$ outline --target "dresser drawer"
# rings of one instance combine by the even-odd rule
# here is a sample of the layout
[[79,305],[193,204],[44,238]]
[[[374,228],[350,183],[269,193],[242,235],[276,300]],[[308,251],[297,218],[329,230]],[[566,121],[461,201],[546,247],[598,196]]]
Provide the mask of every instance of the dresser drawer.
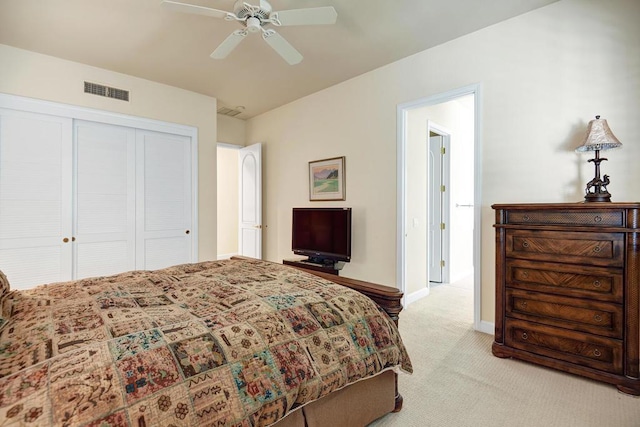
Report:
[[506,233],[506,257],[537,260],[555,262],[620,267],[624,266],[624,233],[559,232],[559,231],[516,230],[509,229]]
[[551,211],[531,210],[508,210],[506,213],[506,223],[512,224],[562,225],[578,226],[606,226],[623,227],[625,224],[625,216],[623,210],[599,210],[555,210]]
[[553,358],[607,372],[618,374],[623,374],[623,345],[621,340],[601,337],[589,334],[562,329],[514,319],[507,319],[505,323],[505,344],[509,346],[536,354]]
[[508,287],[575,297],[584,297],[602,301],[623,303],[623,270],[619,268],[588,266],[513,259],[506,259],[506,286]]
[[506,316],[545,324],[619,339],[623,339],[623,313],[622,306],[617,304],[593,301],[585,299],[579,299],[514,289],[506,289]]

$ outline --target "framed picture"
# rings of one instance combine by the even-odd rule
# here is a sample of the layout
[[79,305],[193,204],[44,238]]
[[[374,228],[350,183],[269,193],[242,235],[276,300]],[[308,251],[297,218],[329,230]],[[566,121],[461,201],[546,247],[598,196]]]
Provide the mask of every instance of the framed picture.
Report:
[[310,201],[345,200],[345,156],[309,162],[309,197]]

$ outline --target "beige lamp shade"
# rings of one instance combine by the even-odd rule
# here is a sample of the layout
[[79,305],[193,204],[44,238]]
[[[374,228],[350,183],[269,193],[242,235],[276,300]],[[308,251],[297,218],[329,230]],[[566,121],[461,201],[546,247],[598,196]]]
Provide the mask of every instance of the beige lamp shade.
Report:
[[614,136],[605,119],[601,119],[597,115],[595,119],[590,121],[588,125],[586,136],[581,146],[580,146],[574,151],[581,152],[599,150],[604,150],[621,147],[622,143]]

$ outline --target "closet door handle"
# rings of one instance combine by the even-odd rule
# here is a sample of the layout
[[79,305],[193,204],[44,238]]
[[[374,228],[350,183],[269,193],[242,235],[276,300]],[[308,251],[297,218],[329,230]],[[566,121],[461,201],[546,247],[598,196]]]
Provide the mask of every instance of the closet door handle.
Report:
[[190,234],[190,230],[186,230],[185,233],[186,234]]
[[63,237],[63,242],[65,243],[69,242],[69,238],[65,237],[64,239]]

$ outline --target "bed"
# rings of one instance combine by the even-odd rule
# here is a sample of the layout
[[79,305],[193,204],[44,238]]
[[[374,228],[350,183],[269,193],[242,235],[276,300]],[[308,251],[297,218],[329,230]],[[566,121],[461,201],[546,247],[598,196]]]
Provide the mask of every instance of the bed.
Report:
[[[87,425],[139,426],[162,425],[311,427],[315,426],[364,425],[402,405],[397,390],[397,371],[412,372],[412,366],[396,326],[399,301],[365,282],[341,278],[344,287],[321,276],[271,262],[247,259],[233,259],[176,266],[156,271],[136,271],[110,276],[46,285],[24,291],[11,291],[7,278],[0,274],[0,420],[9,425]],[[377,304],[362,293],[375,296]]]

